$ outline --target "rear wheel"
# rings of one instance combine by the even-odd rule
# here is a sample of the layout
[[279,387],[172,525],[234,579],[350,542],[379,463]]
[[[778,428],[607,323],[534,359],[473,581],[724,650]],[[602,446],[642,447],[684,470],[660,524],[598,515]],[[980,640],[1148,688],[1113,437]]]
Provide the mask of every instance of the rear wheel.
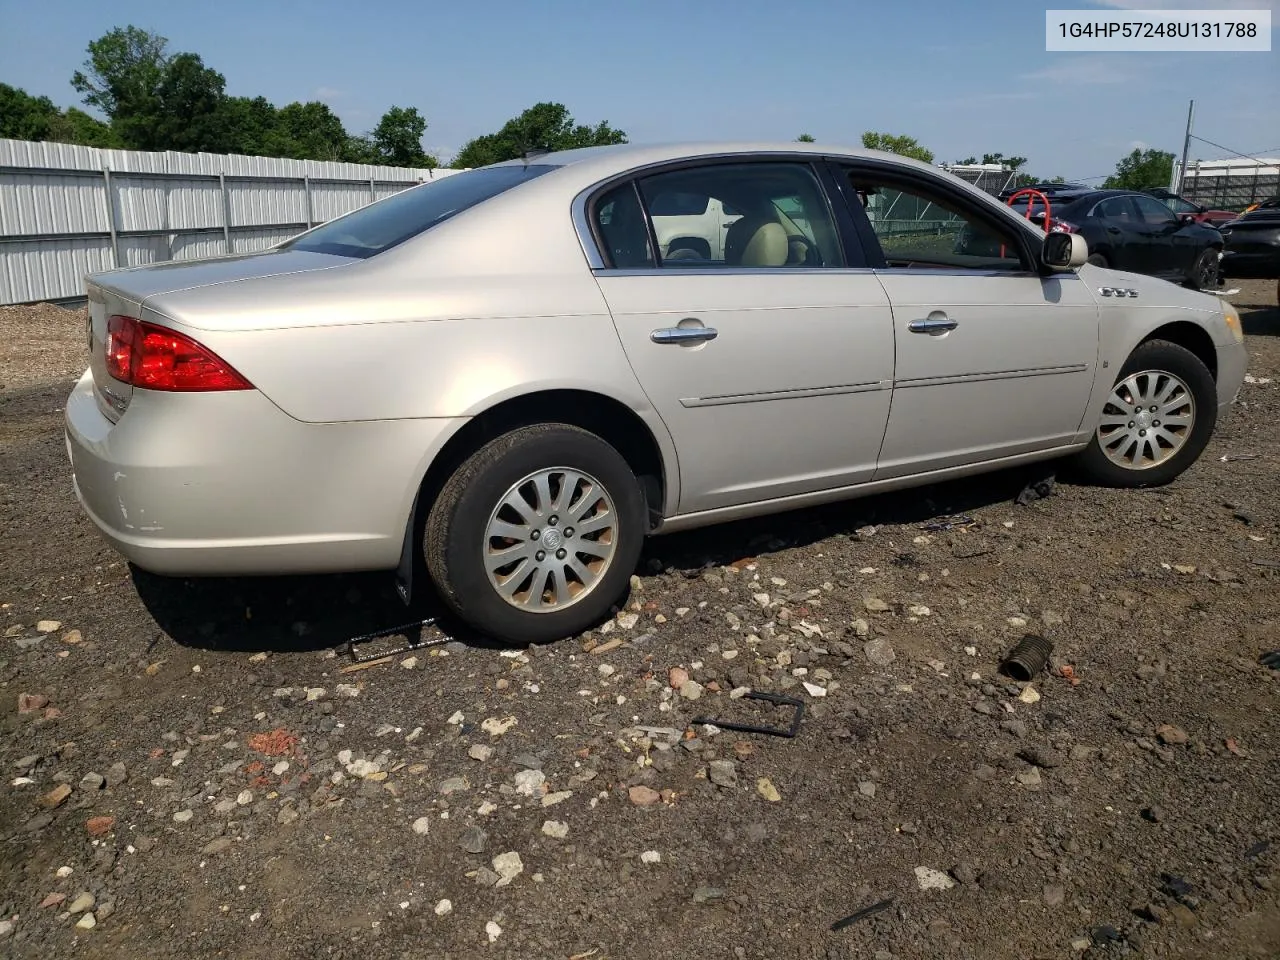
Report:
[[1216,385],[1207,367],[1197,356],[1182,346],[1167,341],[1151,340],[1139,346],[1130,356],[1119,373],[1091,442],[1078,458],[1078,467],[1091,479],[1103,485],[1121,487],[1161,486],[1173,480],[1199,458],[1213,431],[1217,413]]
[[641,487],[624,458],[609,444],[588,431],[567,424],[541,424],[516,429],[481,447],[458,468],[435,500],[427,520],[423,546],[427,567],[445,602],[470,626],[499,641],[523,645],[565,638],[593,626],[623,597],[639,555],[644,535],[644,500]]

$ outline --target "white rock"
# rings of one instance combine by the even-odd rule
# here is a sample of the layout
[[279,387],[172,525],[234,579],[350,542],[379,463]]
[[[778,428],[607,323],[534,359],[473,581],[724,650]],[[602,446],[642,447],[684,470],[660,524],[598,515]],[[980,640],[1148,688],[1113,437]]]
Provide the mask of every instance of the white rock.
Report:
[[0,939],[6,938],[12,933],[15,928],[15,922],[6,918],[5,920],[0,920]]
[[977,653],[977,649],[976,646],[969,645],[964,647],[964,651],[968,656],[972,657],[976,657]]
[[68,866],[61,866],[56,872],[56,876],[60,878],[65,878],[71,876],[74,871],[72,867]]
[[193,811],[189,809],[184,809],[174,813],[173,818],[174,821],[180,823],[185,823],[190,821],[194,815]]
[[490,943],[495,943],[502,933],[502,929],[499,924],[493,921],[486,922],[485,930]]
[[931,610],[928,606],[922,605],[914,605],[908,608],[908,611],[911,615],[921,617],[927,617],[931,615]]
[[568,824],[562,821],[548,820],[542,824],[541,831],[543,834],[556,839],[563,839],[568,835],[569,828]]
[[946,890],[955,886],[957,882],[945,873],[925,866],[917,866],[914,871],[920,890]]
[[518,852],[514,851],[509,851],[493,858],[492,865],[493,870],[501,877],[495,886],[500,887],[510,884],[525,868]]
[[272,775],[279,776],[287,772],[290,766],[289,762],[282,760],[275,764],[272,769]]
[[523,796],[533,796],[543,785],[546,779],[545,774],[540,770],[522,770],[516,773],[514,780],[516,793]]
[[620,628],[628,630],[632,629],[637,625],[639,618],[638,614],[631,613],[618,614],[617,621]]
[[601,676],[606,677],[606,678],[611,676],[616,672],[616,668],[609,664],[600,664],[597,669]]
[[497,805],[489,801],[484,801],[477,810],[477,813],[482,816],[487,816],[497,810]]
[[439,901],[434,908],[434,913],[438,916],[443,916],[448,914],[452,911],[453,906],[450,900],[446,898]]
[[447,723],[451,725],[460,725],[464,720],[464,715],[461,711],[457,711],[448,718]]
[[641,861],[646,864],[655,864],[661,862],[661,855],[659,851],[653,850],[649,850],[643,852],[640,856]]
[[472,759],[482,762],[487,761],[493,754],[493,748],[482,744],[474,744],[468,749],[468,754]]
[[400,666],[405,669],[410,670],[415,669],[419,663],[418,658],[414,656],[410,656],[400,662]]
[[430,823],[430,818],[423,816],[412,822],[412,829],[414,833],[421,836],[425,836],[429,833]]
[[827,694],[827,690],[821,686],[805,681],[804,680],[803,685],[807,692],[813,697],[818,698],[825,697]]
[[502,719],[491,717],[483,721],[480,728],[492,736],[499,736],[505,734],[512,726],[516,725],[517,721],[515,717],[509,717]]
[[1034,704],[1040,700],[1041,696],[1035,688],[1027,685],[1019,695],[1018,699],[1022,702],[1028,704]]
[[91,912],[86,912],[75,925],[78,929],[85,930],[93,929],[97,923],[95,915]]
[[36,627],[36,631],[43,633],[51,633],[59,629],[61,625],[60,621],[48,620],[42,620],[37,622]]
[[239,805],[244,806],[251,804],[253,801],[253,795],[251,791],[246,789],[240,792],[235,800]]
[[1015,616],[1013,617],[1009,617],[1007,621],[1011,627],[1020,628],[1026,627],[1028,622],[1025,618]]

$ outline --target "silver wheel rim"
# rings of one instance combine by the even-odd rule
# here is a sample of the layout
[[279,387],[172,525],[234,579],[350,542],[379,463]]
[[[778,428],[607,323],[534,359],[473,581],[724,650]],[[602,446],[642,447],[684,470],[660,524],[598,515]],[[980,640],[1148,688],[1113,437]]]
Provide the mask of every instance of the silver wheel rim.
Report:
[[1164,464],[1184,447],[1191,434],[1195,421],[1195,402],[1191,390],[1181,379],[1165,371],[1148,370],[1132,374],[1117,384],[1107,402],[1097,433],[1100,448],[1111,462],[1127,470],[1146,470]]
[[618,537],[616,508],[605,486],[589,474],[565,467],[552,467],[529,474],[508,488],[490,515],[484,534],[483,561],[491,586],[508,604],[529,613],[555,613],[576,604],[595,589],[613,561]]

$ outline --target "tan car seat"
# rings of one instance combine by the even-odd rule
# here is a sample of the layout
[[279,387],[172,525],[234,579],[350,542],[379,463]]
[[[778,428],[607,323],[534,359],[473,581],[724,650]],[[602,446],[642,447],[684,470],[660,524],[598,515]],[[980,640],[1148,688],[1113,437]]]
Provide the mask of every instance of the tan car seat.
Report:
[[725,262],[731,265],[768,267],[786,266],[791,252],[785,227],[775,218],[757,215],[747,214],[736,221],[727,231],[725,241]]

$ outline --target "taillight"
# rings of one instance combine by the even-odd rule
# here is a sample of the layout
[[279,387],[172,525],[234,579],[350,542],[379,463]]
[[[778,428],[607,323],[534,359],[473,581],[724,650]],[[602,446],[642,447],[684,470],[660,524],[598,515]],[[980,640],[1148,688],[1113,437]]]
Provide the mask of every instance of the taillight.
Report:
[[106,371],[115,379],[138,388],[175,392],[221,391],[253,389],[251,384],[228,364],[205,347],[189,337],[169,329],[133,318],[118,315],[110,317],[105,342]]
[[1048,232],[1054,232],[1071,234],[1079,232],[1079,227],[1069,222],[1061,220],[1054,220]]

